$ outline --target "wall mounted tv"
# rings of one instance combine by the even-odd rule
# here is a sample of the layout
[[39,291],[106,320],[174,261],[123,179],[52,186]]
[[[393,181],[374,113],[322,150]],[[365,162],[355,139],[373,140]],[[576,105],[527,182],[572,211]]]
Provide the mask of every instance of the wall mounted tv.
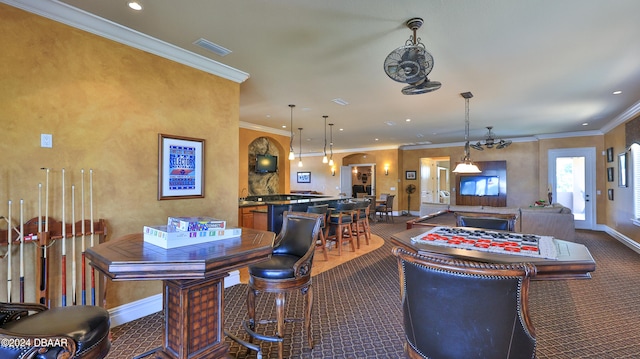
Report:
[[462,176],[460,179],[460,195],[465,196],[499,196],[500,192],[499,183],[499,176]]
[[255,172],[260,173],[269,173],[277,171],[277,156],[265,155],[257,155],[256,160]]

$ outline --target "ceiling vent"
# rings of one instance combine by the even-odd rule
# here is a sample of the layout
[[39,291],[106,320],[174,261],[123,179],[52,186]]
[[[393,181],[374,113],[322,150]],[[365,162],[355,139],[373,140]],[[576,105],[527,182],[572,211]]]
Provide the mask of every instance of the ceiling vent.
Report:
[[220,56],[225,56],[232,52],[232,51],[203,38],[201,38],[192,43],[194,44],[205,49],[214,53]]

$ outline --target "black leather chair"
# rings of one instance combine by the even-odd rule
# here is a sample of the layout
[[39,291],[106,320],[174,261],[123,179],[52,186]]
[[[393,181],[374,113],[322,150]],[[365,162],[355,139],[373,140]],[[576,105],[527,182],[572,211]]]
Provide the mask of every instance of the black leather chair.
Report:
[[0,303],[0,359],[50,359],[73,358],[98,359],[106,357],[111,347],[109,336],[110,324],[109,314],[104,308],[93,306],[72,306],[47,309],[45,305],[26,303]]
[[409,358],[455,359],[464,358],[502,358],[506,359],[535,358],[536,344],[535,331],[528,312],[528,298],[530,277],[535,276],[536,270],[532,264],[492,264],[417,255],[396,247],[392,252],[398,259],[401,288],[401,297],[405,337],[405,352]]
[[[322,214],[295,212],[284,212],[282,229],[276,238],[272,254],[269,259],[249,266],[249,286],[247,295],[248,321],[244,322],[245,330],[250,334],[250,344],[253,338],[278,343],[278,357],[283,359],[283,349],[285,294],[293,290],[300,290],[305,297],[304,328],[306,332],[309,347],[313,349],[313,343],[310,326],[313,303],[311,272],[315,249],[322,221]],[[255,312],[256,297],[259,292],[265,292],[276,293],[276,336],[270,336],[256,333],[256,324],[271,323],[275,320],[257,321]]]

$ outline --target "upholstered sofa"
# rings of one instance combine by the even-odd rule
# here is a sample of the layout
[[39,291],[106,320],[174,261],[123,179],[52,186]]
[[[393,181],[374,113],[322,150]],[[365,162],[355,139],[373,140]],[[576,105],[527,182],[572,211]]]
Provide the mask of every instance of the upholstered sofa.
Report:
[[445,210],[452,212],[483,213],[486,214],[513,214],[518,216],[515,227],[517,232],[551,236],[559,239],[571,241],[575,241],[575,227],[573,214],[570,209],[559,204],[554,204],[547,207],[506,207],[472,206],[456,205],[429,203],[422,203],[420,209],[420,216],[424,216]]

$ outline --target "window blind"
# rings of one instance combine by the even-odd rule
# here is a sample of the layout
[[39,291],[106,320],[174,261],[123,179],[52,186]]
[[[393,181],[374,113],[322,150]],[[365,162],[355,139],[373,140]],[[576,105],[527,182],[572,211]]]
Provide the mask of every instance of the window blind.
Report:
[[632,178],[633,193],[634,199],[634,222],[636,225],[640,225],[640,146],[637,142],[631,145],[632,168],[632,172],[630,178]]

